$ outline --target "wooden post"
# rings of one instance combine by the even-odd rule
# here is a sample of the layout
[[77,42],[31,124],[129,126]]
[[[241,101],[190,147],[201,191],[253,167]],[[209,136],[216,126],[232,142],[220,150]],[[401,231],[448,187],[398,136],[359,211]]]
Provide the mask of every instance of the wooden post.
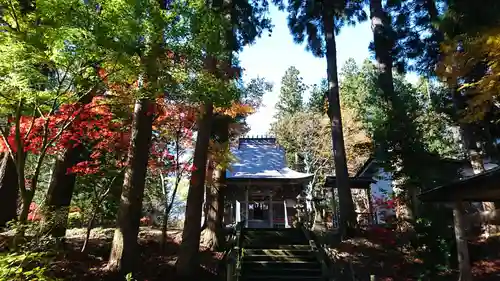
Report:
[[[375,209],[374,211],[373,204],[371,190],[371,186],[369,186],[368,189],[366,189],[368,199],[369,207],[370,219],[372,224],[378,224],[378,213]],[[376,211],[377,213],[375,213]]]
[[286,198],[284,201],[284,216],[285,228],[288,228],[289,227],[288,220],[287,209]]
[[269,222],[270,228],[272,228],[274,227],[273,212],[273,205],[272,196],[272,192],[269,192]]
[[235,220],[233,218],[234,213],[233,206],[233,201],[231,200],[229,207],[229,221],[225,224],[233,224]]
[[245,203],[246,201],[245,208],[245,227],[248,228],[249,218],[249,187],[246,187],[245,190]]

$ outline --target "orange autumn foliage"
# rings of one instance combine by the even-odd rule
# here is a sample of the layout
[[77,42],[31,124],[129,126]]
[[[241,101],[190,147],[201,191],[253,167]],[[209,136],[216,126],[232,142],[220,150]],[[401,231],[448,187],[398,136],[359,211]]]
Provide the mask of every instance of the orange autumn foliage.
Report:
[[247,116],[255,112],[255,110],[252,106],[233,101],[230,107],[225,108],[219,107],[214,108],[214,112],[224,115],[230,116],[230,117],[234,118],[238,116]]

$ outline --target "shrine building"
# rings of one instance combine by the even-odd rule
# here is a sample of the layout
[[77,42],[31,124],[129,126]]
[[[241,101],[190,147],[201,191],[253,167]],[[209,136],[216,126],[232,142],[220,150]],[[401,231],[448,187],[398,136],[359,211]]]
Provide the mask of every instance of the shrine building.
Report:
[[245,227],[256,228],[289,228],[292,223],[292,219],[296,213],[295,206],[297,197],[307,186],[312,179],[313,175],[292,170],[286,166],[285,150],[278,145],[275,138],[268,137],[256,138],[240,138],[237,147],[232,148],[231,152],[236,159],[226,173],[226,212],[225,223],[229,224],[244,221]]

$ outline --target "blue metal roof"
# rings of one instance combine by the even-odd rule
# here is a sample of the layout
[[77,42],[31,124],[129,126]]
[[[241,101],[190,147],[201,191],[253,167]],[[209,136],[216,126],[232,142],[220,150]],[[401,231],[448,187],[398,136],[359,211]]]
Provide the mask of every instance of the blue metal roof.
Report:
[[285,150],[277,144],[275,138],[240,138],[238,147],[231,149],[232,154],[235,156],[236,160],[226,172],[227,179],[306,179],[312,177],[312,175],[295,171],[286,167]]

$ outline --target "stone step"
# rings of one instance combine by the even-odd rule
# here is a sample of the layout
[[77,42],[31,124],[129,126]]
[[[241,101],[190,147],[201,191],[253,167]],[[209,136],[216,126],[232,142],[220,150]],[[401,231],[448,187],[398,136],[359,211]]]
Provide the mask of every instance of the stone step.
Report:
[[305,261],[296,260],[294,261],[287,261],[271,260],[263,261],[247,260],[243,260],[242,265],[242,269],[249,270],[269,269],[276,270],[282,270],[286,271],[286,270],[295,268],[308,269],[321,269],[321,264],[317,262]]
[[286,238],[291,239],[289,238],[294,238],[305,239],[305,235],[302,233],[260,233],[254,232],[256,233],[245,233],[244,236],[250,238],[269,238],[273,239]]
[[243,241],[265,241],[269,242],[273,241],[274,242],[278,242],[283,244],[293,242],[297,242],[301,243],[303,241],[307,241],[306,237],[304,236],[266,236],[264,235],[260,236],[256,235],[254,236],[244,235],[243,237]]
[[266,248],[270,249],[275,248],[275,246],[283,245],[284,246],[309,246],[309,241],[305,240],[298,240],[300,239],[290,240],[283,239],[281,240],[244,240],[243,239],[242,244],[244,248],[251,246],[248,248]]
[[305,256],[310,255],[315,253],[310,249],[309,245],[307,248],[301,249],[267,249],[269,248],[261,249],[254,249],[250,248],[244,250],[245,255],[266,255],[287,256]]
[[266,276],[281,275],[304,276],[322,276],[322,271],[320,266],[308,268],[304,268],[299,266],[294,267],[282,268],[275,268],[271,266],[269,267],[252,267],[242,268],[242,276]]
[[306,237],[300,229],[244,229],[243,234],[243,255],[241,271],[241,280],[246,281],[284,281],[288,280],[315,281],[323,281],[321,262],[320,264]]
[[273,231],[249,231],[251,232],[245,231],[243,234],[248,237],[305,237],[304,233],[295,231],[293,232],[289,231],[285,232]]
[[287,244],[270,244],[266,245],[261,243],[258,244],[257,243],[245,245],[245,243],[243,247],[245,250],[253,249],[251,250],[264,250],[271,249],[292,250],[311,250],[311,246],[308,244],[295,245],[291,244],[285,245]]
[[273,237],[271,236],[278,237],[284,237],[288,236],[289,237],[293,237],[304,236],[304,233],[301,231],[253,231],[244,231],[243,233],[244,235],[253,236],[262,236]]
[[244,231],[248,233],[257,232],[262,233],[260,232],[271,233],[303,233],[303,231],[301,229],[297,228],[244,228]]
[[301,276],[281,275],[274,275],[270,276],[242,276],[241,280],[248,281],[281,281],[292,280],[311,281],[321,281],[325,279],[321,276]]
[[282,244],[298,242],[300,244],[305,241],[305,242],[309,241],[304,237],[268,237],[264,236],[258,237],[259,236],[254,237],[248,236],[244,236],[243,239],[244,243],[246,241],[256,241],[273,242],[277,242]]
[[249,228],[244,228],[244,231],[249,232],[301,232],[302,234],[302,230],[299,228],[292,228],[294,227],[286,228],[257,228],[247,227]]
[[285,262],[296,261],[308,261],[312,262],[317,261],[316,257],[314,255],[300,256],[288,256],[284,255],[280,256],[266,255],[246,255],[246,253],[243,257],[244,262],[245,261],[281,261]]
[[299,246],[305,246],[310,248],[309,242],[305,241],[244,241],[242,244],[243,248],[254,248],[267,249],[276,248],[280,249],[283,248],[279,246],[287,247],[291,248]]

